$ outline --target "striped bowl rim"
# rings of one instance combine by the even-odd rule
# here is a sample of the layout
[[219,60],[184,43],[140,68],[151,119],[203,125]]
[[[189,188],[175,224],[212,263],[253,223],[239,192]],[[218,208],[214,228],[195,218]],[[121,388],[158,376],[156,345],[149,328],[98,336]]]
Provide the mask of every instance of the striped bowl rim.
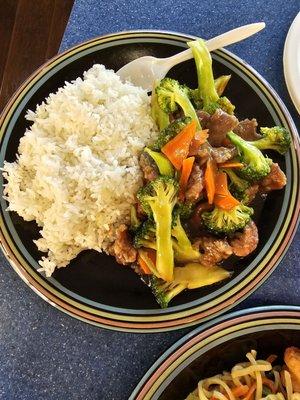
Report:
[[[260,253],[261,258],[258,263],[254,261],[245,271],[243,279],[239,278],[238,283],[230,282],[223,292],[215,293],[213,299],[205,302],[201,300],[164,310],[132,310],[110,307],[103,304],[91,302],[86,299],[71,294],[55,283],[54,278],[46,279],[41,276],[26,258],[16,243],[18,239],[16,234],[12,234],[13,229],[8,212],[3,211],[1,215],[1,228],[0,239],[2,248],[8,260],[20,277],[38,294],[52,305],[72,316],[89,323],[110,329],[116,330],[140,332],[154,332],[171,330],[193,325],[198,322],[207,320],[229,309],[247,297],[268,277],[278,264],[284,255],[295,233],[299,219],[300,199],[299,186],[299,161],[300,157],[299,140],[294,124],[287,110],[276,93],[261,76],[242,60],[225,50],[217,50],[212,56],[234,69],[243,77],[264,100],[270,111],[275,121],[285,126],[292,132],[294,145],[286,159],[287,168],[289,176],[283,207],[276,231],[264,247],[264,254]],[[112,34],[96,38],[72,48],[50,60],[33,73],[15,94],[2,113],[0,120],[0,136],[3,153],[1,164],[4,158],[4,143],[11,124],[16,116],[18,109],[30,94],[34,90],[46,80],[60,68],[87,53],[106,47],[129,42],[136,43],[143,41],[165,43],[171,43],[175,45],[185,47],[188,40],[195,39],[195,37],[174,32],[154,31],[132,31]],[[6,204],[2,198],[1,204],[4,211]]]
[[234,312],[215,319],[198,327],[180,339],[161,355],[158,359],[146,373],[136,387],[129,398],[129,400],[158,400],[161,394],[178,373],[188,366],[190,362],[201,356],[205,350],[226,342],[229,339],[236,338],[254,332],[265,330],[272,330],[277,328],[284,329],[294,329],[299,330],[300,337],[300,306],[279,306],[260,307],[252,308]]

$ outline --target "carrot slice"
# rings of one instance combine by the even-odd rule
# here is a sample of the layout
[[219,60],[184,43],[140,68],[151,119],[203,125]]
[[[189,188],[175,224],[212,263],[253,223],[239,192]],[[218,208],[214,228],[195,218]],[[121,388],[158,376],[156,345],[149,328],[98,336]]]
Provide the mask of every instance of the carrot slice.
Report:
[[147,255],[154,265],[156,265],[156,250],[152,249],[147,249]]
[[[147,264],[142,257],[141,257],[139,253],[138,256],[137,261],[143,272],[148,275],[152,273]],[[156,260],[156,251],[152,249],[144,249],[145,252],[147,256],[152,262],[155,266]]]
[[227,196],[225,197],[221,195],[217,195],[215,198],[214,202],[216,206],[222,209],[227,211],[231,210],[235,207],[240,204],[240,202],[232,196]]
[[232,196],[228,188],[227,179],[227,174],[223,172],[218,172],[215,179],[215,189],[214,204],[218,207],[225,210],[230,210],[234,207],[241,203],[240,202]]
[[148,275],[152,273],[151,272],[146,263],[139,254],[137,260],[137,261],[144,274]]
[[210,158],[207,162],[206,168],[204,176],[204,181],[207,194],[208,202],[209,204],[213,204],[213,202],[215,194],[215,180],[217,172],[216,164],[214,160]]
[[215,179],[215,194],[221,195],[225,195],[225,197],[228,193],[227,174],[223,172],[217,172]]
[[189,149],[189,155],[192,156],[197,155],[201,146],[205,143],[209,136],[208,131],[208,129],[205,130],[197,131],[194,136],[194,137],[191,142]]
[[239,397],[244,396],[248,393],[249,389],[250,388],[246,385],[242,385],[235,387],[232,389],[231,388],[232,393],[235,397]]
[[194,163],[195,157],[189,157],[184,160],[183,159],[181,174],[179,182],[180,191],[179,192],[179,198],[183,201],[185,196],[184,194],[187,186],[188,180],[190,176],[192,169]]
[[227,162],[226,162],[218,164],[218,167],[223,168],[243,168],[244,166],[244,164],[239,162],[229,161]]
[[247,394],[244,399],[245,400],[249,400],[255,397],[253,396],[255,395],[253,395],[256,389],[256,385],[257,386],[255,382],[250,388]]
[[190,144],[195,135],[196,131],[196,123],[197,122],[193,121],[184,127],[183,130],[172,139],[164,146],[163,146],[161,150],[167,157],[171,162],[176,169],[179,170],[181,169],[183,161],[187,158],[189,151]]

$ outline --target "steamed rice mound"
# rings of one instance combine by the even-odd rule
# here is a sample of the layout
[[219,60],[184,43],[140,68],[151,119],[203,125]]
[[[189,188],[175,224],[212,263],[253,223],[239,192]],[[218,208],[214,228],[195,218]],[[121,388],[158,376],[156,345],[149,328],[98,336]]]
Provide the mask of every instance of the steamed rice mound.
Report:
[[26,118],[34,123],[21,139],[16,162],[4,164],[4,177],[8,180],[3,194],[9,203],[8,210],[15,211],[27,221],[35,220],[40,228],[41,238],[35,241],[39,250],[48,254],[39,261],[43,271],[50,276],[56,267],[64,267],[80,252],[85,249],[106,250],[115,238],[115,228],[122,222],[128,222],[130,205],[134,203],[135,193],[143,181],[138,163],[138,157],[142,149],[158,135],[150,114],[150,100],[145,91],[128,83],[124,84],[114,72],[101,65],[94,65],[83,77],[69,83],[47,98],[46,102],[37,107],[35,112],[29,111]]

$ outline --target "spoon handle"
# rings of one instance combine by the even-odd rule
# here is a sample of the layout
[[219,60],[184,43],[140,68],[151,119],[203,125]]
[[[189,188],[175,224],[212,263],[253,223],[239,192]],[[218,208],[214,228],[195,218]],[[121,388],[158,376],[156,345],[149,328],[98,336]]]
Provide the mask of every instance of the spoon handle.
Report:
[[228,46],[229,45],[243,40],[253,35],[266,27],[264,22],[260,22],[258,23],[254,23],[242,26],[229,31],[207,41],[206,44],[209,50],[212,51],[222,47]]
[[[206,44],[209,50],[209,52],[232,44],[243,40],[262,30],[265,26],[265,22],[261,22],[257,23],[254,23],[242,26],[229,31],[222,34],[206,41]],[[164,60],[168,63],[169,69],[178,64],[194,57],[190,48],[173,56],[169,57]]]

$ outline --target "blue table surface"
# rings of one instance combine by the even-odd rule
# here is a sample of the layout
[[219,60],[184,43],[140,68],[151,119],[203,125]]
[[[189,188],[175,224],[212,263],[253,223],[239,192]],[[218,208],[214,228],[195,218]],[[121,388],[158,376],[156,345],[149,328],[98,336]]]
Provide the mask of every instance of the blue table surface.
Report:
[[[167,333],[145,335],[113,332],[94,327],[74,319],[58,311],[45,302],[22,282],[1,253],[0,258],[0,399],[10,400],[61,399],[101,399],[116,400],[127,399],[131,392],[142,376],[163,351],[190,330],[185,329]],[[285,37],[292,21],[300,9],[300,0],[289,0],[283,4],[281,0],[265,1],[202,0],[167,0],[163,1],[119,0],[76,0],[61,46],[62,50],[93,37],[112,32],[136,29],[158,29],[178,31],[208,38],[240,25],[264,20],[268,26],[262,33],[230,48],[237,55],[244,59],[260,72],[279,93],[291,113],[298,128],[300,120],[288,96],[283,78],[282,56]],[[253,294],[235,309],[257,305],[282,304],[300,305],[300,289],[299,246],[300,233],[299,229],[284,259],[269,279]]]

